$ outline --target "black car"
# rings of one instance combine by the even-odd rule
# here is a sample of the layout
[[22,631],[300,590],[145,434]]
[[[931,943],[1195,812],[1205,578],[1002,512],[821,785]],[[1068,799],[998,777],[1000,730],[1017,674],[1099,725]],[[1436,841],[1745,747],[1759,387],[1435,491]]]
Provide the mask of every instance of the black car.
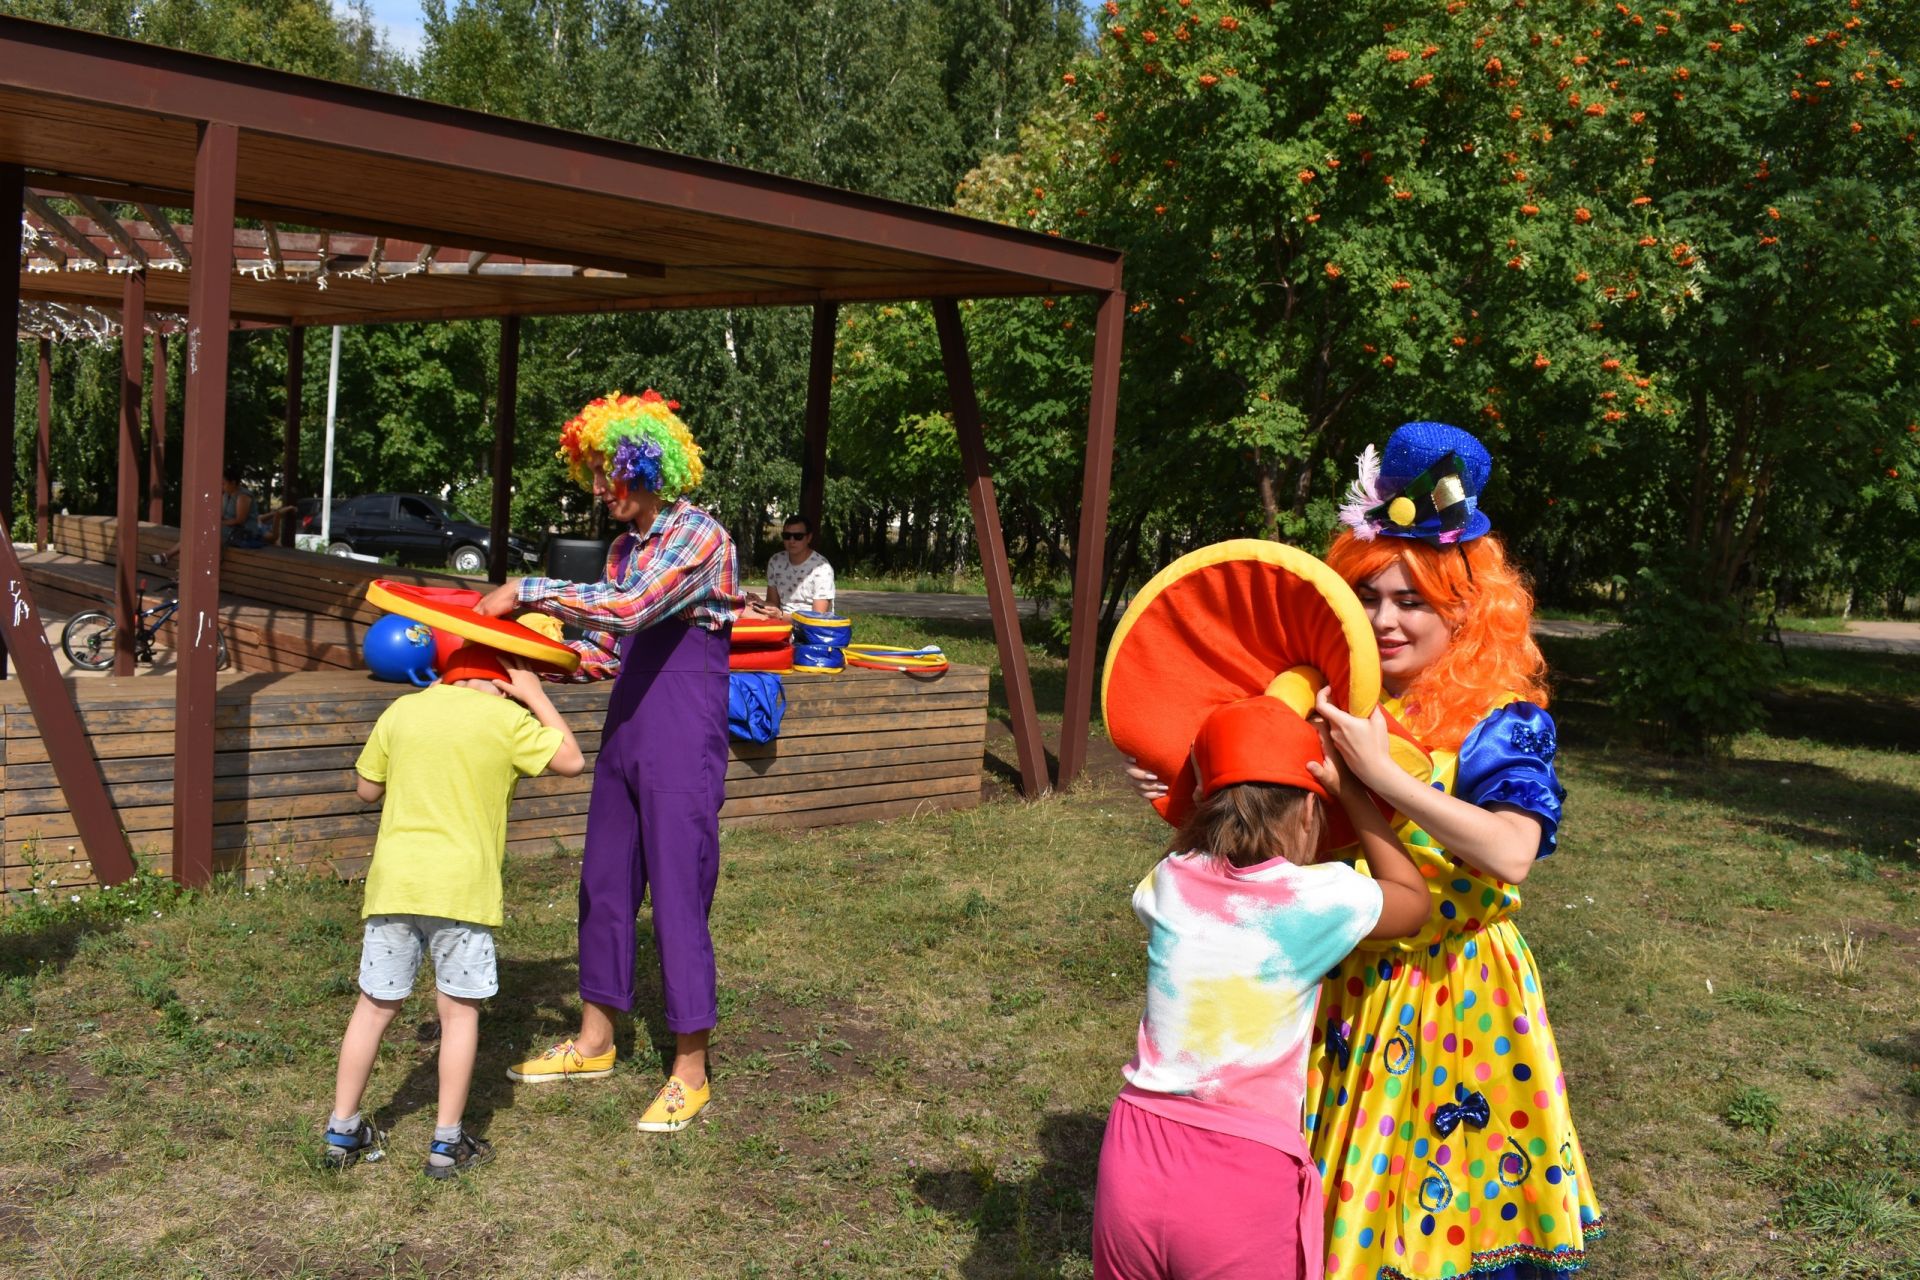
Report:
[[[418,494],[373,494],[337,502],[331,511],[328,554],[394,555],[399,561],[427,565],[446,565],[461,573],[485,572],[491,552],[490,529],[456,515],[436,498]],[[508,535],[509,565],[517,569],[537,564],[539,548],[524,539]],[[310,527],[317,533],[319,521],[315,516]]]

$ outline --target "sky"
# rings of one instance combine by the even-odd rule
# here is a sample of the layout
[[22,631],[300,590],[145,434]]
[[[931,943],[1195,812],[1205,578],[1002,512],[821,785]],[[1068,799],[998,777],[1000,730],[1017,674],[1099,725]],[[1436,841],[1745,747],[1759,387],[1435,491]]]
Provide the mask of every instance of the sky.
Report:
[[370,0],[370,6],[376,25],[385,30],[391,43],[410,58],[418,54],[423,38],[422,14],[419,0]]

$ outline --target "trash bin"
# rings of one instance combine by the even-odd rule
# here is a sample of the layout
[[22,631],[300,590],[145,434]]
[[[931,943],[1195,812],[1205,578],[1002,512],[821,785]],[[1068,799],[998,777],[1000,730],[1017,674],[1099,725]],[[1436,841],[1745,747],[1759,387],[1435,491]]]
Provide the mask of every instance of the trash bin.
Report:
[[[611,542],[595,539],[550,537],[545,550],[544,571],[546,576],[566,581],[591,583],[600,581],[604,576]],[[570,623],[562,626],[564,638],[571,641],[581,639],[585,633],[584,629]]]
[[546,576],[572,582],[597,582],[604,576],[610,542],[596,539],[551,537],[547,543],[544,567]]

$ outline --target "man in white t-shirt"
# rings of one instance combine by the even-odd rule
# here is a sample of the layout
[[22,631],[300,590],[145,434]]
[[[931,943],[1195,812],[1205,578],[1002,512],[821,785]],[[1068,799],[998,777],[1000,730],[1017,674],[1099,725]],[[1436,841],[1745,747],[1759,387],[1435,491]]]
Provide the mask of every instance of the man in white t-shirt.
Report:
[[833,570],[826,559],[813,550],[813,526],[805,516],[792,516],[785,521],[782,534],[784,551],[772,558],[767,567],[768,586],[767,605],[787,615],[801,609],[824,613],[833,612],[835,591]]

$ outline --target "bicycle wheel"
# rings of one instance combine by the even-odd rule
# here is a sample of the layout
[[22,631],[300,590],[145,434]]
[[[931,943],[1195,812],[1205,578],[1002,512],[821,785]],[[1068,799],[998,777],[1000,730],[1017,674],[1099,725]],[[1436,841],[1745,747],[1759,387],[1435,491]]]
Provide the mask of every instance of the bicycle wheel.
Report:
[[115,624],[111,615],[101,610],[86,610],[71,617],[62,631],[61,646],[68,659],[77,667],[92,671],[105,671],[112,667],[115,655]]

